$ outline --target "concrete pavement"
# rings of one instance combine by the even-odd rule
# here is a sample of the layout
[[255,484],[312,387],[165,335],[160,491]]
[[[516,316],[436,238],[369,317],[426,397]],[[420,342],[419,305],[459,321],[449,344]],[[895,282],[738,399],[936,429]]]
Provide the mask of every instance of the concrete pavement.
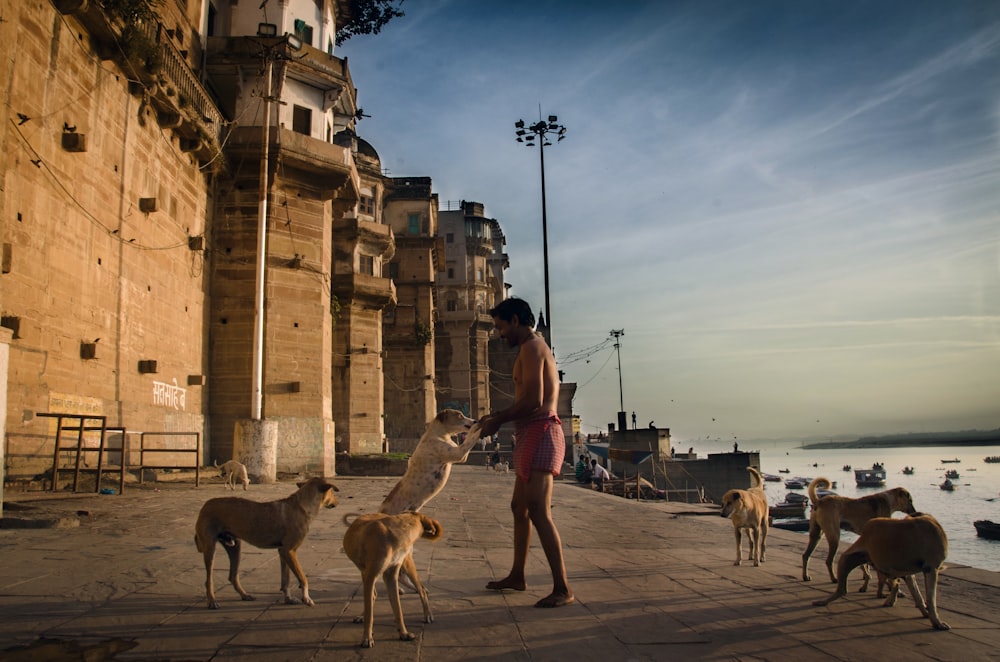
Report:
[[[940,615],[953,629],[935,632],[906,596],[893,608],[883,608],[873,594],[854,593],[828,607],[812,607],[812,601],[830,594],[833,585],[821,580],[825,541],[812,560],[813,583],[799,580],[804,534],[771,529],[765,564],[736,566],[732,526],[713,506],[627,500],[576,486],[569,475],[556,483],[552,509],[562,537],[575,604],[550,611],[531,606],[552,588],[543,551],[534,539],[528,562],[528,591],[499,594],[484,590],[486,581],[506,576],[512,557],[509,500],[514,478],[473,466],[457,466],[446,488],[424,511],[441,521],[446,532],[438,543],[417,543],[416,561],[430,594],[435,623],[423,624],[418,599],[412,593],[402,596],[404,616],[417,641],[398,641],[385,596],[375,601],[375,649],[358,649],[362,628],[351,620],[362,611],[359,573],[341,551],[344,513],[373,512],[398,478],[337,477],[340,507],[319,513],[300,555],[316,606],[284,605],[278,590],[279,564],[276,552],[244,546],[241,579],[258,600],[243,603],[226,580],[229,559],[218,549],[215,580],[221,610],[206,609],[203,563],[193,544],[193,525],[201,504],[210,497],[229,495],[220,481],[131,485],[122,496],[8,494],[0,537],[0,660],[249,660],[263,662],[360,659],[395,660],[659,660],[673,658],[707,660],[996,660],[1000,654],[1000,573],[950,566],[943,575],[939,592]],[[269,485],[252,485],[245,495],[256,500],[282,499],[296,488],[291,480]],[[21,528],[32,523],[54,525],[47,528]]]

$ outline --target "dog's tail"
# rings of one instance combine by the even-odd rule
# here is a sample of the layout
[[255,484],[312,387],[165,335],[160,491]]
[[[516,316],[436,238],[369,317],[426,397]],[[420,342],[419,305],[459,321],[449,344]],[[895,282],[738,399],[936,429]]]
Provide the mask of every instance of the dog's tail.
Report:
[[354,520],[362,515],[359,513],[346,513],[342,519],[343,523],[348,526],[352,524]]
[[213,466],[217,468],[219,468],[219,467],[217,459],[214,459],[213,462]]
[[819,498],[817,494],[817,489],[830,489],[832,486],[830,480],[824,477],[817,477],[810,482],[807,489],[811,505],[814,507],[818,504]]
[[434,541],[440,538],[443,533],[443,528],[439,521],[422,514],[416,513],[419,517],[424,530],[421,537],[427,540]]
[[760,472],[754,467],[749,466],[745,468],[750,473],[756,484],[751,485],[751,489],[756,488],[763,488],[763,478]]

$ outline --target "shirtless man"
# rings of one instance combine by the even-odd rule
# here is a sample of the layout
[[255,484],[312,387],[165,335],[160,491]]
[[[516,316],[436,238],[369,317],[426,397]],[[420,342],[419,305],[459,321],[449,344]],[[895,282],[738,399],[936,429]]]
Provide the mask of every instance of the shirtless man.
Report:
[[536,603],[535,607],[557,607],[573,603],[574,597],[568,586],[560,536],[551,517],[551,499],[554,475],[559,475],[565,452],[565,443],[561,422],[556,413],[559,393],[559,381],[554,356],[543,338],[534,332],[535,318],[528,303],[518,298],[508,298],[489,311],[496,329],[509,346],[519,348],[513,368],[514,402],[509,408],[489,414],[479,421],[481,436],[493,435],[505,422],[514,422],[516,427],[513,466],[516,476],[511,506],[514,523],[514,555],[512,569],[506,578],[488,583],[486,589],[524,591],[526,587],[524,572],[530,543],[531,525],[535,526],[552,573],[553,587],[552,593]]

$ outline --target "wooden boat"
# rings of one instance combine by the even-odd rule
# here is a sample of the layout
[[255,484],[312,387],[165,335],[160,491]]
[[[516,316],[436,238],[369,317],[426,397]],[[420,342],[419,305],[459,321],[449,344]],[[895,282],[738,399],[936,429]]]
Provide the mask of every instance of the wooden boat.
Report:
[[984,538],[995,540],[1000,540],[1000,524],[989,520],[978,520],[973,522],[978,536]]
[[791,471],[787,468],[783,469],[779,469],[779,473],[783,473],[787,474]]
[[983,459],[987,463],[1000,463],[1000,456],[989,456]]
[[958,470],[950,469],[945,472],[945,478],[950,479],[959,479],[960,476]]
[[960,459],[956,458],[952,459],[942,459],[941,462],[944,463],[960,463],[961,461]]
[[849,472],[853,469],[852,468],[850,464],[845,464],[844,466],[843,464],[842,470],[845,472]]
[[805,532],[809,531],[809,519],[803,518],[793,518],[789,519],[780,519],[772,521],[770,525],[773,527],[791,531]]
[[939,486],[941,490],[946,491],[954,491],[954,485],[949,478],[944,480]]
[[782,481],[781,477],[777,475],[764,473],[762,474],[764,481],[769,482],[780,482]]
[[855,479],[857,487],[877,487],[884,486],[886,481],[886,472],[882,463],[874,463],[871,469],[855,469]]
[[906,475],[912,475],[915,473],[915,469],[913,467],[907,466],[903,468],[902,473]]
[[788,501],[776,504],[769,507],[769,516],[774,519],[805,518],[807,502],[801,502],[793,503]]
[[788,492],[785,497],[785,503],[802,504],[807,504],[809,500],[808,496],[799,493],[793,492]]
[[784,484],[787,489],[805,489],[812,480],[808,478],[798,477],[790,478],[785,480]]

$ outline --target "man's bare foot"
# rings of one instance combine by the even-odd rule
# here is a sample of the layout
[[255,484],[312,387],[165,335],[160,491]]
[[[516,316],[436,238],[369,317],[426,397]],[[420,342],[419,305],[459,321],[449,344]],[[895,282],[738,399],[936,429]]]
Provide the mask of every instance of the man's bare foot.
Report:
[[559,607],[571,604],[575,601],[575,597],[571,593],[553,592],[553,593],[535,603],[535,608],[552,608]]
[[496,590],[501,591],[507,589],[511,589],[517,591],[526,591],[526,584],[523,578],[516,579],[509,576],[503,579],[488,582],[486,586],[487,590]]

